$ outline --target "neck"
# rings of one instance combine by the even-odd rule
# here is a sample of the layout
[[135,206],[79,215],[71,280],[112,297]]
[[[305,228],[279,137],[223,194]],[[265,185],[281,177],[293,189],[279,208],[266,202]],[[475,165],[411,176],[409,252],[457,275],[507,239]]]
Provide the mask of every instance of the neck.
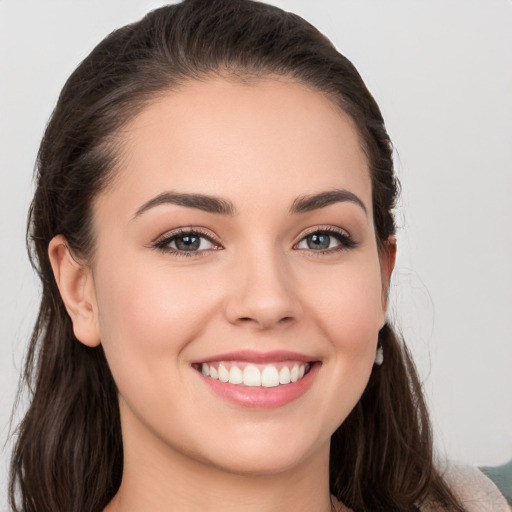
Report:
[[135,510],[139,512],[169,512],[173,511],[188,512],[240,512],[281,512],[288,509],[297,512],[323,512],[342,511],[341,505],[329,495],[329,446],[325,446],[311,457],[295,467],[272,473],[246,474],[231,472],[208,463],[195,460],[173,449],[154,438],[149,442],[140,442],[143,435],[139,430],[136,443],[123,437],[125,446],[123,478],[120,489],[104,512],[127,512]]

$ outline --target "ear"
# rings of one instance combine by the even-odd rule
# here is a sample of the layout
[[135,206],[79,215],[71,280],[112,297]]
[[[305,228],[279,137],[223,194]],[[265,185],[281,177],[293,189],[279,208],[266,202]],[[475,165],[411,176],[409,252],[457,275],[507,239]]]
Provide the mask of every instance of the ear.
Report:
[[397,248],[396,237],[391,235],[384,244],[384,246],[380,252],[380,262],[382,286],[382,299],[384,314],[385,317],[388,300],[389,286],[391,278],[395,265]]
[[79,341],[88,346],[93,347],[100,345],[100,339],[97,318],[96,298],[92,273],[90,269],[76,260],[70,250],[66,240],[62,235],[58,235],[50,241],[48,252],[55,279],[63,302],[72,321],[74,334]]

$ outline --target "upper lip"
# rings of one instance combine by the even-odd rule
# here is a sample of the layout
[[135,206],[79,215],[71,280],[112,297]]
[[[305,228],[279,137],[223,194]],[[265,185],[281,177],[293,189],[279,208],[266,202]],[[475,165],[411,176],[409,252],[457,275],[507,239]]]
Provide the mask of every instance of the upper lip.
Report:
[[192,364],[201,363],[205,363],[221,361],[243,361],[251,363],[262,364],[285,361],[296,361],[311,362],[317,360],[317,358],[301,353],[281,350],[266,352],[262,352],[251,350],[241,350],[227,353],[219,354],[199,360],[193,362]]

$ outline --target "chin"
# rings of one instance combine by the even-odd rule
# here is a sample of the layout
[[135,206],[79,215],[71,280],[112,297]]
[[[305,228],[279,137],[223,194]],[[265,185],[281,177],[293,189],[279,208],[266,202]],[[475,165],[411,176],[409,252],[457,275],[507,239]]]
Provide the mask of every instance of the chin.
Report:
[[276,453],[279,449],[275,449],[272,453],[263,453],[253,454],[237,453],[224,457],[223,460],[212,461],[213,465],[224,472],[246,476],[254,476],[277,475],[291,471],[303,464],[305,458],[304,454],[295,453],[291,454]]
[[273,436],[268,432],[266,436],[261,432],[255,432],[252,438],[232,438],[232,442],[216,445],[213,453],[210,448],[206,457],[207,463],[226,472],[243,475],[268,475],[284,473],[300,466],[313,457],[328,457],[330,446],[330,436],[322,442],[312,439],[303,439],[298,432],[294,435],[288,428],[284,436],[282,430],[278,436]]

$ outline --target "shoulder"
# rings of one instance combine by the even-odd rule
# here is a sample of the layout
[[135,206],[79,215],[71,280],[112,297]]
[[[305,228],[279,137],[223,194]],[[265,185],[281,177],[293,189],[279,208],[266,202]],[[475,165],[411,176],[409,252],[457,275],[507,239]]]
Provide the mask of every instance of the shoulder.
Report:
[[[467,512],[510,512],[510,509],[506,501],[494,483],[475,467],[450,463],[444,465],[441,469],[441,473],[454,494],[458,497]],[[431,509],[424,512],[435,512]]]

